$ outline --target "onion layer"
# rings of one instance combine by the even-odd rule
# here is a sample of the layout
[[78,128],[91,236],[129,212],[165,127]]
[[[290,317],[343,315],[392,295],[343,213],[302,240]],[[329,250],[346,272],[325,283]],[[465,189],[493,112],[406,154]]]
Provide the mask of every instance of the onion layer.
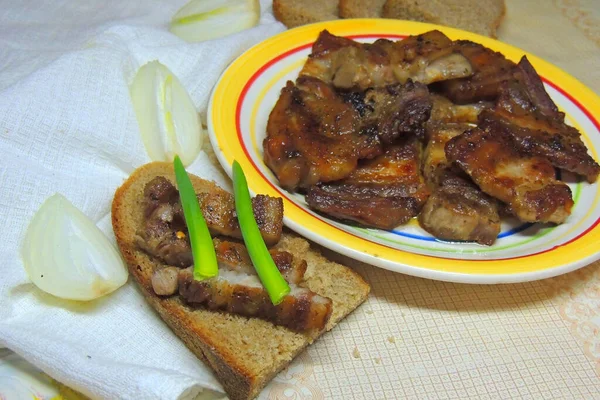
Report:
[[60,194],[55,194],[47,199],[36,213],[29,224],[21,250],[21,254],[25,269],[33,283],[42,290],[57,297],[74,300],[92,300],[114,291],[127,281],[128,274],[123,261],[116,249],[107,238],[90,219]]
[[197,42],[219,38],[231,34],[256,26],[260,18],[260,4],[258,0],[192,0],[179,10],[174,16],[171,22],[170,31],[181,38],[189,42]]
[[191,164],[198,154],[202,145],[203,136],[198,114],[189,94],[174,74],[165,66],[157,61],[152,61],[142,66],[137,72],[130,89],[130,94],[135,111],[142,139],[149,157],[154,161],[172,162],[175,155],[179,155],[185,166]]

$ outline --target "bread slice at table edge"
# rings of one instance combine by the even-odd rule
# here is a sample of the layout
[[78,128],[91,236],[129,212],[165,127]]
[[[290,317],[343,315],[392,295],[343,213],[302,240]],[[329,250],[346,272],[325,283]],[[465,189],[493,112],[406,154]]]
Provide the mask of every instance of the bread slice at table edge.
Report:
[[[370,287],[357,273],[346,267],[326,259],[318,252],[311,248],[308,242],[294,234],[286,232],[277,247],[307,260],[306,282],[309,289],[333,300],[332,316],[325,330],[308,334],[299,333],[256,318],[248,318],[231,314],[191,308],[184,304],[178,296],[162,298],[154,294],[151,285],[151,277],[154,270],[160,266],[158,262],[137,248],[134,241],[135,235],[143,220],[143,188],[148,181],[160,175],[175,182],[172,164],[156,162],[139,167],[116,192],[112,206],[112,224],[119,248],[128,266],[130,274],[141,290],[146,299],[173,331],[195,355],[211,367],[227,393],[233,399],[247,399],[256,397],[267,383],[310,343],[326,331],[330,330],[342,319],[367,299]],[[195,191],[224,191],[212,182],[190,175]]]

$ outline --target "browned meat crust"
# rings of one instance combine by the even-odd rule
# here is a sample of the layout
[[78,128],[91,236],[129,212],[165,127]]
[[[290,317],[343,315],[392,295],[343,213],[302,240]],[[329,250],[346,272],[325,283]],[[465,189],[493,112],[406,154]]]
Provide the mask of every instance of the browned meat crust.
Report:
[[299,76],[311,76],[331,84],[337,88],[348,90],[364,90],[375,87],[382,87],[397,83],[404,83],[410,79],[426,84],[438,81],[469,76],[472,72],[471,65],[465,57],[454,49],[453,42],[439,31],[432,31],[396,42],[381,39],[371,44],[362,44],[349,39],[332,35],[327,31],[322,31],[313,47],[312,52]]
[[[168,264],[178,266],[186,266],[191,265],[191,254],[185,252],[189,247],[189,241],[187,237],[187,229],[177,189],[164,177],[158,176],[146,185],[144,190],[146,225],[145,230],[139,233],[138,243],[146,249],[151,248],[153,253]],[[197,194],[201,210],[211,233],[215,235],[223,235],[239,239],[242,238],[238,220],[235,213],[235,202],[232,194],[225,192],[214,193],[208,192],[202,192]],[[254,215],[263,238],[268,245],[273,245],[279,241],[283,227],[283,199],[260,195],[252,198],[252,204]]]
[[501,131],[513,138],[514,145],[525,154],[535,155],[547,158],[554,166],[584,176],[591,183],[595,182],[600,172],[600,165],[590,156],[578,130],[564,123],[564,114],[559,112],[556,106],[545,91],[541,80],[527,59],[523,57],[516,70],[514,79],[503,84],[500,97],[494,111],[485,111],[479,115],[479,126],[483,129],[489,129],[495,131]]
[[451,139],[461,134],[472,127],[468,124],[454,123],[430,123],[427,127],[426,140],[427,138],[427,144],[424,150],[422,162],[422,171],[425,181],[430,189],[433,190],[440,186],[447,175],[456,176],[460,175],[462,171],[450,161],[446,158],[445,147],[447,142]]
[[432,106],[430,118],[431,122],[436,124],[443,123],[466,123],[477,124],[479,114],[484,110],[493,107],[493,103],[487,102],[480,102],[462,105],[453,103],[445,97],[438,94],[431,94]]
[[382,196],[380,188],[374,188],[366,186],[362,187],[340,184],[342,185],[321,185],[310,187],[306,199],[309,206],[316,210],[343,221],[354,221],[365,226],[389,230],[405,223],[413,217],[417,215],[420,209],[419,205],[415,199],[410,197],[400,197]]
[[363,113],[361,123],[363,131],[370,132],[375,131],[383,145],[393,143],[399,136],[414,134],[421,138],[424,133],[424,124],[430,117],[432,105],[427,86],[409,80],[404,84],[390,85],[382,88],[366,90],[364,102],[366,107]]
[[327,85],[317,80],[305,80],[302,86],[304,90],[288,82],[270,115],[267,127],[267,135],[263,143],[265,162],[276,175],[282,187],[293,191],[297,186],[306,187],[321,182],[325,182],[344,178],[356,167],[358,159],[378,155],[381,151],[381,145],[376,134],[361,134],[360,127],[359,114],[352,105],[346,102]]
[[[214,241],[216,254],[220,268],[225,268],[234,271],[242,272],[249,275],[256,275],[257,273],[253,265],[249,254],[246,248],[243,244],[215,238]],[[286,281],[293,284],[299,284],[303,281],[307,266],[305,261],[293,257],[291,253],[272,249],[270,252],[276,266]]]
[[456,166],[447,159],[445,152],[445,147],[448,141],[454,137],[459,136],[471,127],[466,124],[442,124],[429,124],[427,133],[428,143],[424,151],[423,168],[423,173],[425,180],[433,192],[423,207],[418,217],[418,221],[422,227],[436,237],[447,241],[475,241],[481,244],[492,245],[500,231],[500,222],[497,201],[486,195]]
[[567,185],[555,179],[555,171],[551,164],[544,158],[527,156],[522,155],[511,146],[510,138],[505,137],[502,132],[486,131],[476,128],[450,140],[446,146],[446,154],[449,160],[458,164],[484,192],[510,205],[513,211],[521,220],[529,222],[546,222],[561,223],[569,216],[573,202],[570,189]]
[[[393,229],[424,210],[419,219],[422,226],[437,237],[449,240],[469,240],[484,244],[492,244],[500,230],[500,215],[515,215],[524,221],[562,223],[569,215],[573,203],[568,185],[555,180],[553,166],[580,174],[593,183],[600,173],[600,167],[589,154],[579,132],[565,123],[564,117],[545,90],[542,81],[525,56],[516,64],[497,52],[470,41],[453,41],[437,30],[395,42],[382,39],[370,44],[360,43],[322,31],[295,84],[288,83],[270,116],[264,146],[265,161],[285,189],[305,192],[307,204],[313,209],[338,219],[380,229]],[[397,155],[398,148],[417,138],[427,145],[421,169],[426,183],[424,191],[411,173],[402,182],[400,164],[411,162]]]
[[472,103],[484,100],[496,100],[499,95],[502,83],[511,79],[515,65],[512,61],[507,60],[501,53],[495,52],[479,44],[473,42],[461,40],[455,42],[455,48],[469,61],[473,69],[473,75],[465,78],[447,80],[440,83],[443,93],[452,101],[459,104]]
[[420,171],[420,165],[422,150],[422,144],[414,137],[408,137],[398,144],[390,146],[384,154],[372,160],[367,161],[354,171],[344,181],[328,184],[323,184],[311,187],[307,193],[306,200],[310,207],[340,219],[355,221],[363,225],[385,229],[391,229],[406,222],[411,218],[417,215],[429,195],[429,191],[426,186]]
[[423,207],[418,217],[419,225],[437,238],[450,241],[474,241],[480,244],[487,245],[493,244],[500,232],[500,219],[496,201],[483,193],[476,185],[462,178],[454,177],[454,179],[446,179],[443,184],[435,189]]
[[260,318],[291,329],[301,331],[323,329],[331,316],[332,308],[332,303],[330,299],[321,296],[307,289],[291,284],[291,291],[279,305],[273,305],[269,298],[268,294],[260,282],[257,276],[222,269],[217,277],[201,281],[194,280],[191,267],[180,271],[179,276],[179,295],[189,304],[195,306],[203,306],[211,310],[219,310],[246,316]]
[[265,162],[276,175],[281,185],[287,189],[306,188],[321,182],[329,182],[344,179],[356,168],[359,160],[372,158],[382,153],[382,144],[391,142],[398,137],[410,133],[418,133],[429,116],[431,105],[425,85],[410,82],[385,88],[367,91],[366,96],[339,95],[328,85],[317,79],[304,77],[298,79],[298,86],[288,82],[269,118],[266,137],[263,142]]

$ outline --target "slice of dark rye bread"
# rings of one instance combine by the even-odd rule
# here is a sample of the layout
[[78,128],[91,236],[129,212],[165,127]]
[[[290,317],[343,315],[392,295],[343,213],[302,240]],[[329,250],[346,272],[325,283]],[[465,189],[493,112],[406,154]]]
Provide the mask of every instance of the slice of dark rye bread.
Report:
[[363,0],[339,0],[339,14],[341,18],[381,18],[384,5],[387,0],[373,0],[369,1]]
[[[326,259],[318,252],[311,248],[308,242],[294,234],[285,232],[276,247],[291,253],[307,261],[307,269],[305,276],[307,285],[312,291],[332,299],[333,303],[332,315],[325,331],[303,334],[258,319],[188,307],[178,296],[162,298],[154,294],[151,285],[152,272],[160,266],[157,261],[140,250],[135,244],[134,237],[143,222],[143,191],[146,184],[156,176],[164,176],[175,183],[172,164],[155,162],[139,167],[116,192],[112,206],[112,224],[119,248],[127,264],[131,275],[147,300],[163,319],[195,355],[211,367],[231,399],[250,399],[256,397],[268,382],[307,346],[326,331],[330,330],[341,320],[367,299],[370,287],[360,276],[349,268]],[[196,191],[223,191],[213,183],[191,175],[192,182]]]
[[338,0],[273,0],[273,12],[276,19],[283,23],[286,27],[291,28],[303,25],[317,22],[334,20],[339,18]]
[[382,17],[403,19],[433,23],[453,27],[496,38],[496,32],[505,14],[505,7],[504,0],[387,0],[383,8]]
[[386,18],[419,21],[449,26],[489,36],[496,37],[496,31],[505,15],[505,7],[504,0],[320,0],[273,0],[273,10],[275,17],[289,28],[295,27],[300,25],[343,18]]

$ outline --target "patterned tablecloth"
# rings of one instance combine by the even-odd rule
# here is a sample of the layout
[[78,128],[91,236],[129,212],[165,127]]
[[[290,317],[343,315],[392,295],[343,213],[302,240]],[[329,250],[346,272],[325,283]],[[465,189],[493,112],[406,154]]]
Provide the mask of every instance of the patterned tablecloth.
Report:
[[[546,280],[521,284],[489,286],[451,284],[410,277],[361,264],[351,260],[342,260],[357,269],[372,285],[372,294],[367,302],[337,328],[308,349],[264,391],[261,397],[274,399],[325,398],[478,398],[585,399],[600,398],[600,262],[564,276]],[[600,3],[596,0],[557,0],[537,1],[507,0],[507,14],[499,32],[499,39],[522,48],[557,65],[576,77],[596,92],[600,94]],[[0,399],[71,399],[80,397],[49,378],[6,349],[0,350]]]

